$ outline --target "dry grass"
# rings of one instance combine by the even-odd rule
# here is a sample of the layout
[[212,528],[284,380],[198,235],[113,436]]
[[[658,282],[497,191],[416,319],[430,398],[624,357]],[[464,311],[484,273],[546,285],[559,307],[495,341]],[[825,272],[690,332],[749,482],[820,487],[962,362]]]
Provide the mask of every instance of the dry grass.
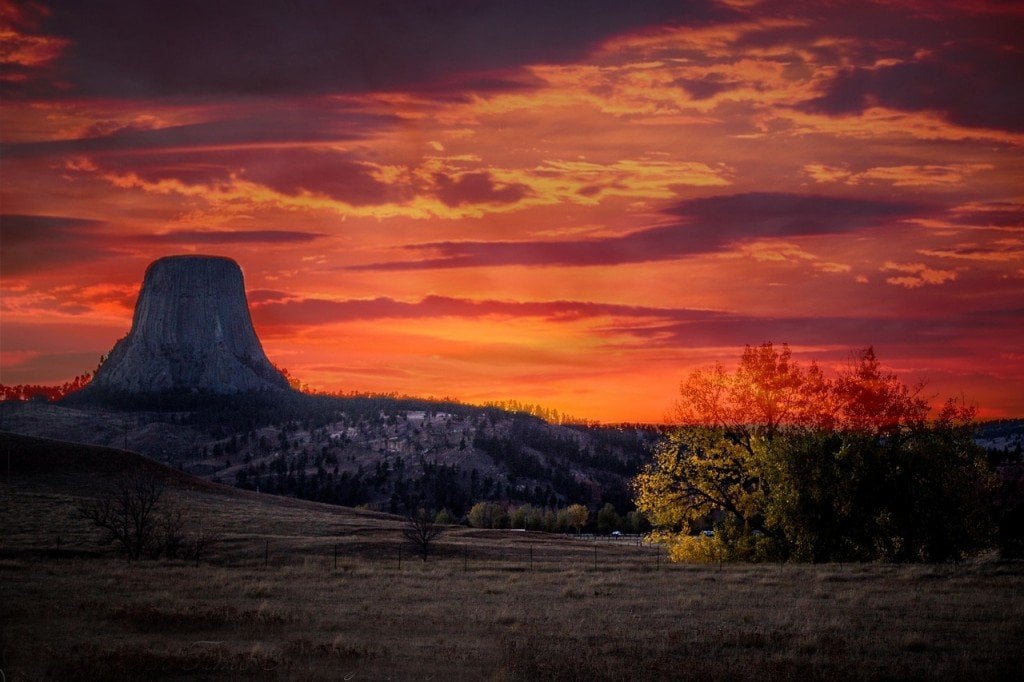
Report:
[[[620,679],[996,679],[1014,676],[1024,665],[1024,566],[981,561],[955,566],[828,565],[822,566],[668,566],[645,547],[590,541],[530,533],[455,529],[443,536],[437,557],[424,564],[406,554],[398,567],[399,519],[183,483],[172,494],[222,540],[198,568],[185,562],[125,562],[98,550],[91,530],[68,512],[94,489],[81,478],[51,476],[40,473],[17,473],[0,484],[0,663],[7,679],[404,679],[567,680]],[[62,538],[61,553],[54,552],[56,535]]]
[[0,564],[5,670],[9,679],[118,679],[264,676],[291,679],[497,679],[516,680],[834,678],[1002,678],[1020,668],[1024,577],[1020,571],[995,571],[986,564],[941,568],[766,566],[638,568],[623,562],[600,566],[535,565],[534,571],[496,565],[463,567],[459,559],[398,564],[349,557],[336,569],[324,559],[262,567],[141,563],[132,565],[113,559],[49,561],[8,560]]

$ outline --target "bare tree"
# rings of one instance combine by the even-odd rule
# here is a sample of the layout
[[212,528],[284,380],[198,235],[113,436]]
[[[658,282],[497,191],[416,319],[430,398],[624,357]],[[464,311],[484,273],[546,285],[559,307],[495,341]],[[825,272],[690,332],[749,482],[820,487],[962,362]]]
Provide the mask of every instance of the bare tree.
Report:
[[109,490],[96,499],[79,506],[79,515],[106,532],[109,541],[118,543],[129,559],[138,559],[153,546],[160,524],[156,508],[165,488],[164,481],[152,472],[139,470],[126,474],[116,480]]
[[161,551],[167,559],[176,559],[186,548],[187,537],[184,532],[185,521],[182,509],[175,507],[170,507],[160,511],[157,518],[158,529],[157,527],[158,536],[154,542],[153,553],[158,555]]
[[197,567],[198,567],[201,557],[206,555],[207,551],[221,540],[221,536],[217,533],[211,532],[208,528],[204,529],[202,517],[198,523],[198,529],[190,538],[187,545],[188,554],[193,558]]
[[413,546],[420,555],[422,560],[426,561],[432,544],[444,531],[443,526],[435,522],[434,517],[427,510],[420,508],[415,513],[408,516],[402,534],[407,543]]

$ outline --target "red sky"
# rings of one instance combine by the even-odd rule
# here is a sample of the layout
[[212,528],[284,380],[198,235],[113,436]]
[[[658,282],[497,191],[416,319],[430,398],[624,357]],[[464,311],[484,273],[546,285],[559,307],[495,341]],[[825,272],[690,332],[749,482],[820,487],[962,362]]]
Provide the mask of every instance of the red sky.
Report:
[[254,322],[269,357],[314,388],[456,397],[471,402],[513,398],[600,420],[661,420],[688,370],[716,361],[732,364],[746,343],[788,342],[798,357],[833,366],[868,344],[907,381],[928,380],[928,396],[967,395],[989,416],[1024,416],[1024,51],[1024,5],[1012,2],[612,2],[240,2],[0,2],[0,277],[0,382],[58,383],[89,369],[126,331],[145,266],[159,256],[192,252],[231,256],[244,270]]

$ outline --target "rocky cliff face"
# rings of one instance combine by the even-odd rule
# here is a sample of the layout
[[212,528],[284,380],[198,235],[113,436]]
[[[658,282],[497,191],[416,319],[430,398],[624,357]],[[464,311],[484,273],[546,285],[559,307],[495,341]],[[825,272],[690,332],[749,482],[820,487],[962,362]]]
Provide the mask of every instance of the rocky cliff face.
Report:
[[268,362],[252,325],[244,290],[242,273],[237,263],[227,258],[207,256],[173,256],[157,260],[148,267],[134,313],[132,328],[128,335],[116,344],[94,378],[90,389],[132,394],[188,391],[230,394],[288,387],[287,380]]

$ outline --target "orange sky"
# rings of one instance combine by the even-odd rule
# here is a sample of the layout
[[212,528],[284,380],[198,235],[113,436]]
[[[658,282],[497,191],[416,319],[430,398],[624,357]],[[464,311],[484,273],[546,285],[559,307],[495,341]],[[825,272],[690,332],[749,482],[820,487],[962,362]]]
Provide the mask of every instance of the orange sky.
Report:
[[967,395],[989,416],[1024,416],[1024,66],[1022,5],[992,1],[852,3],[824,10],[821,3],[726,2],[664,3],[442,3],[324,3],[179,3],[171,14],[116,1],[95,12],[71,2],[0,3],[0,248],[0,382],[58,383],[91,368],[127,330],[144,269],[157,256],[192,252],[231,256],[244,270],[254,322],[269,358],[316,389],[456,397],[469,402],[513,398],[600,420],[661,420],[688,370],[719,360],[732,364],[746,343],[788,342],[799,357],[829,365],[848,361],[852,349],[874,344],[881,360],[909,381],[928,379],[928,396]]

